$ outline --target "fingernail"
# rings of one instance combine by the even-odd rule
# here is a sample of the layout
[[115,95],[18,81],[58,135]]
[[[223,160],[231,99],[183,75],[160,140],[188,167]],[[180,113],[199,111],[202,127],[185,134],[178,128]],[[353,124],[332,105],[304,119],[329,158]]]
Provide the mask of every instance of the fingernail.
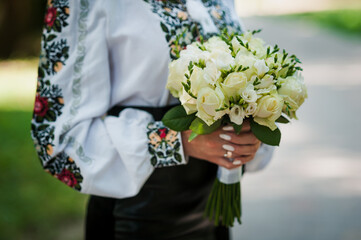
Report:
[[224,147],[222,148],[228,151],[234,151],[235,150],[233,146],[225,144],[221,147]]
[[235,165],[239,165],[243,163],[239,160],[238,160],[231,162]]
[[233,126],[224,126],[222,129],[225,131],[233,131],[234,130]]
[[231,136],[230,136],[226,134],[221,134],[218,136],[222,139],[223,139],[227,141],[231,140]]

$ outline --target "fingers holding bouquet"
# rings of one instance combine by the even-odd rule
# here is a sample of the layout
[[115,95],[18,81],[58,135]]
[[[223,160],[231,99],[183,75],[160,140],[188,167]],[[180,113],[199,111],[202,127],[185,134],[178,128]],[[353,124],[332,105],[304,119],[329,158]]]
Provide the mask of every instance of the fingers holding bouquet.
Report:
[[226,142],[222,147],[228,151],[228,149],[232,150],[232,157],[226,156],[231,159],[234,165],[245,164],[253,159],[261,143],[251,131],[249,121],[245,121],[242,128],[241,132],[237,135],[232,126],[226,126],[221,129],[225,131],[218,136]]
[[240,134],[238,136],[234,131],[232,126],[232,130],[227,126],[206,135],[200,135],[192,141],[187,140],[191,134],[190,130],[182,132],[183,146],[186,155],[205,160],[226,168],[229,169],[233,169],[239,167],[243,164],[252,160],[260,145],[260,141],[256,138],[250,130],[249,124],[246,123]]

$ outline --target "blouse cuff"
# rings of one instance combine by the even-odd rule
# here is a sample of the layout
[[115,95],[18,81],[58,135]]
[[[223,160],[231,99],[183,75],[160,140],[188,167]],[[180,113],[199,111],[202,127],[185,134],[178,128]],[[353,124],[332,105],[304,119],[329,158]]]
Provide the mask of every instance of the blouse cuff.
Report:
[[187,163],[183,150],[181,135],[181,132],[177,132],[168,128],[160,121],[159,121],[149,123],[147,127],[148,145],[148,151],[151,156],[150,160],[152,165],[156,168],[171,166],[182,165]]

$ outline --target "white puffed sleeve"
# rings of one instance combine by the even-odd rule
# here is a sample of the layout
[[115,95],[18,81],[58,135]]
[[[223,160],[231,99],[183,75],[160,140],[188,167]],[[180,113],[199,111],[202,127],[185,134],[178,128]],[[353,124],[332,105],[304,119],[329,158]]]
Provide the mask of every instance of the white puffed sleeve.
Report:
[[107,44],[105,36],[106,26],[106,17],[101,8],[101,1],[72,1],[61,0],[57,1],[49,1],[45,19],[45,24],[43,33],[42,50],[39,63],[39,76],[31,130],[36,149],[44,169],[53,176],[73,188],[83,193],[119,198],[124,198],[136,195],[155,167],[174,165],[185,163],[181,139],[179,133],[169,130],[159,122],[155,122],[150,114],[144,111],[133,109],[124,109],[118,116],[107,116],[106,112],[111,108],[112,81],[110,76]]

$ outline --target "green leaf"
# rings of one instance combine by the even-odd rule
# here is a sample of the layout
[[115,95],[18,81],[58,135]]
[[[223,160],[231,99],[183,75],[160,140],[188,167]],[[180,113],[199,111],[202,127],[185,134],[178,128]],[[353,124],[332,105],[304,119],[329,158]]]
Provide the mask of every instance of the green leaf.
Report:
[[189,143],[190,142],[198,136],[198,134],[192,131],[188,139]]
[[234,129],[237,135],[239,135],[242,129],[243,125],[244,124],[238,125],[234,123],[232,123]]
[[286,117],[282,116],[281,116],[275,121],[279,123],[284,123],[285,124],[290,122]]
[[198,134],[199,135],[204,134],[208,134],[213,132],[219,128],[221,124],[221,119],[215,122],[210,126],[207,125],[204,121],[197,117],[191,124],[189,128],[194,132]]
[[173,130],[178,131],[183,131],[188,130],[191,124],[196,117],[195,114],[187,115],[187,114],[182,105],[181,105],[174,107],[167,112],[162,119],[162,121],[164,125]]
[[278,128],[273,131],[269,128],[265,126],[260,125],[257,123],[252,119],[251,122],[251,130],[258,139],[262,142],[269,145],[274,146],[279,146],[279,145],[281,138],[281,133],[279,129]]

